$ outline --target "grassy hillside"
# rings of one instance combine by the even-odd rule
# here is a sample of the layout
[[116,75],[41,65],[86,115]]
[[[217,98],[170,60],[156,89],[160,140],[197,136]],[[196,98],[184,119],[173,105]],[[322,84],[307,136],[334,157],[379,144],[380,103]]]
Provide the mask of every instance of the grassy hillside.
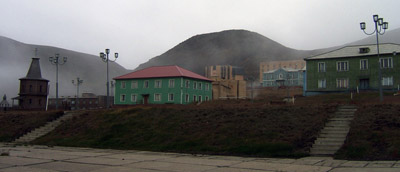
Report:
[[106,111],[93,111],[85,113],[65,123],[50,134],[35,141],[36,144],[91,147],[102,148],[125,149],[195,153],[254,156],[283,157],[291,157],[304,156],[327,119],[335,110],[335,106],[271,106],[260,103],[251,103],[247,101],[218,102],[206,103],[199,106],[192,105],[186,106],[158,106],[136,107]]
[[400,160],[400,105],[388,104],[382,104],[378,105],[368,105],[360,106],[359,110],[356,112],[354,121],[352,122],[350,131],[344,146],[340,150],[335,157],[342,159],[365,160]]
[[0,142],[9,142],[38,127],[43,126],[46,122],[51,121],[62,115],[64,113],[61,111],[52,111],[48,112],[36,111],[12,111],[8,112],[0,112]]

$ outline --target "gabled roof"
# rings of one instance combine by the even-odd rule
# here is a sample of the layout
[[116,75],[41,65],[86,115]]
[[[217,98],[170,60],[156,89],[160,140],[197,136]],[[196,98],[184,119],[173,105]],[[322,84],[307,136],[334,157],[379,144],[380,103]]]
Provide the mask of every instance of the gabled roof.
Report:
[[301,71],[306,69],[302,68],[304,69],[300,69],[286,68],[279,68],[277,69],[276,69],[265,72],[263,73],[273,73],[279,70],[283,70],[287,72],[296,72]]
[[[306,58],[304,59],[307,60],[323,59],[336,58],[346,58],[350,57],[369,56],[376,55],[377,53],[377,48],[376,44],[371,44],[373,45],[365,45],[349,46],[345,47],[325,53],[318,55]],[[399,53],[400,51],[400,45],[398,44],[386,43],[388,44],[380,44],[379,46],[380,54],[393,54],[393,52],[395,52]],[[367,48],[368,50],[367,52],[361,53],[360,52],[360,48]]]
[[39,58],[32,58],[32,61],[30,67],[26,76],[27,77],[21,78],[20,79],[20,80],[24,79],[31,80],[42,80],[49,81],[41,77],[41,71],[40,67]]
[[212,80],[200,75],[180,67],[175,65],[176,66],[158,66],[150,67],[140,70],[133,72],[120,76],[114,78],[112,78],[116,80],[127,79],[150,78],[155,78],[176,77],[184,77],[202,80],[211,81],[213,81]]

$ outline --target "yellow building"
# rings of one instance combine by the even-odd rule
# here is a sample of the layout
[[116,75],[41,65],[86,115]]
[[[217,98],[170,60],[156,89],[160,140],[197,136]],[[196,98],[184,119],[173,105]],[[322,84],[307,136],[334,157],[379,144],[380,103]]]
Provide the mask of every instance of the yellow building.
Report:
[[297,70],[302,69],[304,68],[306,64],[304,60],[291,60],[287,61],[272,61],[262,62],[260,63],[260,67],[259,80],[261,84],[263,80],[263,73],[281,68],[284,68],[299,69]]
[[244,73],[242,69],[238,67],[234,67],[230,65],[216,65],[212,66],[206,66],[205,71],[206,77],[213,80],[212,84],[213,98],[214,100],[221,99],[231,99],[246,98],[246,81],[244,81]]

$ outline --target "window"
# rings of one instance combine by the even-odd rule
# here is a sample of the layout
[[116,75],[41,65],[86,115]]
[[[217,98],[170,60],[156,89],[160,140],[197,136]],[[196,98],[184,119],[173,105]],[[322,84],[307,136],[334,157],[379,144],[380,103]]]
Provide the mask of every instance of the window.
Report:
[[200,82],[198,82],[198,89],[201,90],[202,90],[202,83]]
[[32,92],[33,90],[33,86],[31,85],[29,85],[29,92]]
[[168,94],[168,101],[174,101],[174,94]]
[[176,80],[172,79],[170,80],[169,81],[169,88],[174,88],[174,85],[175,81]]
[[348,61],[340,61],[338,62],[337,63],[337,71],[348,71]]
[[39,90],[41,94],[42,91],[42,85],[40,85],[40,89]]
[[283,74],[279,74],[278,78],[281,79],[283,79]]
[[[126,95],[125,94],[121,94],[120,96],[120,100],[121,102],[125,102],[126,99]],[[85,104],[85,100],[83,103]]]
[[186,80],[185,83],[186,88],[190,88],[190,81]]
[[386,58],[380,58],[380,64],[381,68],[392,68],[393,67],[392,64],[392,58],[390,57]]
[[368,68],[368,60],[366,59],[361,59],[360,62],[360,70],[367,70]]
[[160,80],[156,80],[155,82],[155,86],[153,87],[157,88],[161,88],[162,84],[162,81]]
[[137,89],[138,87],[138,82],[136,81],[132,81],[131,86],[132,89]]
[[202,102],[202,96],[200,94],[198,97],[198,101],[201,102]]
[[322,80],[318,80],[318,88],[326,88],[326,79],[320,79]]
[[193,95],[193,102],[196,102],[197,100],[197,99],[196,95]]
[[325,62],[319,62],[318,65],[318,72],[325,72],[326,71]]
[[208,91],[209,91],[209,84],[207,82],[205,85],[205,90]]
[[145,81],[144,82],[144,86],[142,87],[146,88],[149,88],[149,81],[147,80]]
[[193,89],[197,89],[197,82],[195,80],[193,83]]
[[205,98],[205,101],[209,101],[209,97],[207,95]]
[[121,83],[121,88],[124,89],[126,88],[126,83],[127,82],[123,81]]
[[393,77],[391,76],[389,77],[382,77],[382,86],[393,86]]
[[185,97],[185,101],[188,102],[189,102],[189,94],[186,94]]
[[136,94],[132,94],[131,97],[131,101],[133,102],[137,102],[137,95]]
[[161,94],[154,94],[154,101],[161,101]]
[[337,79],[337,88],[348,88],[348,79]]

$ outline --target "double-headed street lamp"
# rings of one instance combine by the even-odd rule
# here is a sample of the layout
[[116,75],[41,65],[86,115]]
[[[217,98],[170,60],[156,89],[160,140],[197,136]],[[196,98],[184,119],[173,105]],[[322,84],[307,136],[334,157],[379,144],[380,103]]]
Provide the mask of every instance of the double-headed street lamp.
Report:
[[372,33],[368,33],[365,31],[366,27],[366,26],[365,22],[361,22],[360,25],[361,30],[367,35],[371,35],[376,34],[376,43],[377,47],[378,65],[379,63],[378,72],[378,79],[380,102],[384,101],[383,100],[382,80],[382,72],[381,70],[382,66],[380,58],[379,43],[379,35],[383,35],[384,34],[386,29],[388,29],[388,22],[384,22],[382,17],[380,19],[378,15],[373,15],[373,20],[375,24],[375,28],[373,32]]
[[79,108],[79,84],[80,86],[83,82],[83,80],[82,80],[78,77],[77,76],[76,82],[75,84],[75,80],[72,80],[72,84],[76,86],[77,86],[77,92],[75,104],[77,106],[75,107],[77,111]]
[[116,61],[118,57],[118,53],[115,53],[115,58],[114,60],[110,60],[109,57],[110,49],[105,49],[105,53],[103,52],[100,53],[100,57],[104,63],[105,62],[107,65],[107,84],[106,82],[107,87],[107,91],[106,104],[106,108],[109,108],[109,60],[110,62],[114,62]]
[[58,108],[58,65],[62,65],[66,63],[67,61],[67,57],[63,57],[63,60],[59,59],[59,55],[58,53],[54,55],[56,56],[54,57],[49,57],[49,61],[52,62],[50,63],[56,65],[56,111]]

